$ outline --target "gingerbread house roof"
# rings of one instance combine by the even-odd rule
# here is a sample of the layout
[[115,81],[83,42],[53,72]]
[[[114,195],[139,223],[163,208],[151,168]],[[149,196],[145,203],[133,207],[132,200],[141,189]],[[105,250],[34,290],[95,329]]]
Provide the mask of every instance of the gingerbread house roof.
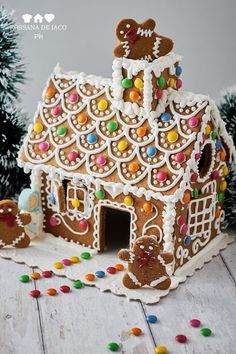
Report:
[[28,170],[38,170],[53,174],[57,173],[75,180],[80,178],[95,184],[98,189],[102,185],[112,195],[131,192],[138,196],[144,195],[148,199],[152,197],[162,200],[176,201],[181,197],[189,181],[192,170],[196,167],[196,155],[199,151],[203,142],[206,125],[212,119],[218,140],[228,147],[230,161],[236,161],[236,152],[231,138],[225,129],[225,125],[219,115],[216,105],[209,97],[178,91],[171,92],[160,100],[158,114],[154,117],[142,117],[135,115],[126,115],[113,106],[112,80],[76,72],[65,72],[57,66],[48,81],[43,96],[43,100],[39,104],[34,119],[34,123],[30,125],[19,155],[19,165]]

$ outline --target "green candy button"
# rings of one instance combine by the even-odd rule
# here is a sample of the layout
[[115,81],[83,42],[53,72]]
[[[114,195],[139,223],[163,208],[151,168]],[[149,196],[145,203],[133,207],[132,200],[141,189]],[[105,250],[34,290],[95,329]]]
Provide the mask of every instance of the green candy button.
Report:
[[199,194],[199,192],[197,188],[194,188],[193,191],[193,196],[196,200],[198,198]]
[[214,140],[216,140],[217,136],[217,134],[214,130],[211,134],[211,138]]
[[160,76],[157,81],[158,85],[160,88],[164,88],[165,84],[165,78],[162,76]]
[[109,350],[115,352],[119,350],[119,345],[117,343],[113,342],[112,342],[108,344],[107,347]]
[[80,280],[76,280],[78,281],[73,282],[73,287],[77,289],[79,289],[83,287],[84,285]]
[[30,279],[28,275],[22,275],[19,279],[22,283],[26,283],[29,282]]
[[57,130],[57,135],[60,136],[64,136],[66,134],[67,130],[67,128],[63,127],[59,127]]
[[212,333],[212,331],[208,328],[203,328],[200,330],[200,334],[202,334],[202,335],[207,337],[211,335]]
[[101,199],[103,199],[105,196],[105,192],[102,188],[101,190],[97,190],[95,193],[96,198]]
[[116,121],[113,121],[109,122],[106,126],[107,130],[110,132],[114,132],[118,127],[118,123]]
[[84,252],[82,253],[81,254],[81,258],[86,260],[90,259],[91,255],[89,252]]
[[131,88],[133,84],[131,79],[125,78],[122,80],[122,87],[126,89]]
[[221,204],[224,200],[224,195],[221,193],[219,193],[218,196],[218,200]]

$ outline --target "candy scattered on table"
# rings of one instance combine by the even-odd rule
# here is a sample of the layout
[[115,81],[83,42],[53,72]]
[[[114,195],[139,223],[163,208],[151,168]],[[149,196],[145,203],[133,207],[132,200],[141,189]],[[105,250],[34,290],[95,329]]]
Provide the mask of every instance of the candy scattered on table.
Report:
[[63,268],[63,264],[61,262],[58,262],[54,263],[54,268],[57,269],[62,269]]
[[52,277],[52,273],[53,275],[52,271],[44,271],[43,270],[42,275],[44,278],[48,278]]
[[185,343],[187,339],[187,337],[186,336],[182,334],[178,334],[177,336],[176,334],[175,340],[180,343]]
[[125,269],[124,265],[120,264],[117,264],[113,267],[118,271],[123,271]]
[[105,270],[110,274],[115,274],[116,272],[116,268],[114,267],[109,267]]
[[80,255],[82,259],[88,260],[89,258],[90,260],[91,254],[88,252],[82,252],[84,253],[80,253],[82,254]]
[[73,286],[75,289],[79,289],[83,287],[84,285],[80,280],[76,280],[78,281],[73,282]]
[[48,290],[47,288],[47,294],[51,296],[55,296],[57,294],[57,290],[53,288],[49,288]]
[[114,352],[119,350],[120,348],[118,344],[114,342],[112,342],[108,344],[107,347],[110,351],[114,351]]
[[41,277],[40,273],[36,272],[33,272],[30,276],[32,279],[36,280],[40,278]]
[[157,321],[157,317],[154,315],[148,315],[146,318],[146,320],[150,323],[156,323]]
[[160,345],[162,346],[158,346],[155,348],[155,352],[158,354],[166,354],[168,351],[166,346],[164,346]]
[[200,320],[196,319],[191,319],[189,322],[192,327],[199,327],[201,324]]
[[97,271],[96,270],[95,275],[97,278],[101,278],[105,277],[105,272],[103,271]]
[[137,327],[134,328],[133,327],[130,331],[130,335],[131,334],[135,336],[139,336],[143,333],[141,329]]
[[30,279],[28,275],[24,275],[20,276],[19,280],[23,283],[25,283],[29,282]]
[[77,263],[81,261],[80,260],[79,257],[75,256],[71,256],[73,257],[70,257],[70,261],[73,263]]
[[85,279],[89,281],[94,281],[95,279],[95,278],[94,274],[90,273],[85,275]]
[[71,261],[70,259],[64,259],[61,261],[63,265],[68,266],[70,266],[72,262]]
[[42,293],[38,290],[33,290],[31,291],[30,292],[30,296],[35,297],[33,298],[38,298],[41,294]]
[[207,337],[211,335],[212,333],[212,331],[208,328],[201,328],[200,330],[200,334],[202,334],[202,335]]
[[64,293],[69,293],[70,291],[70,287],[66,285],[62,285],[61,287],[60,285],[60,291]]

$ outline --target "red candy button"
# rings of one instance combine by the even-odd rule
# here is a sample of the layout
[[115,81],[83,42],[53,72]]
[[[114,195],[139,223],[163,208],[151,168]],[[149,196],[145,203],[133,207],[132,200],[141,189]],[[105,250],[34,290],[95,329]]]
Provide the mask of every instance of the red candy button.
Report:
[[60,291],[64,293],[69,293],[70,291],[70,287],[65,285],[61,285],[63,286],[60,286]]
[[193,327],[198,327],[202,324],[201,323],[198,319],[193,319],[189,321],[190,325]]
[[116,272],[116,268],[114,267],[109,267],[106,269],[108,273],[113,274],[117,273]]
[[32,290],[31,292],[30,290],[30,295],[35,298],[38,298],[40,296],[41,292],[38,290]]
[[187,337],[185,335],[181,334],[177,335],[176,334],[175,340],[180,343],[185,343],[187,339]]
[[43,271],[42,274],[43,277],[46,278],[50,278],[52,275],[53,274],[52,271]]

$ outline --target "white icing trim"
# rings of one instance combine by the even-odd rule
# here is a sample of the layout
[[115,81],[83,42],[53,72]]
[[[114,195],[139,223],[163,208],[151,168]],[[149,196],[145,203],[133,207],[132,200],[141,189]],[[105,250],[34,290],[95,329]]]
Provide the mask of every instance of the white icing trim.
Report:
[[[149,225],[151,221],[155,220],[159,213],[157,208],[156,205],[153,205],[154,211],[155,209],[155,214],[151,218],[147,220],[143,226],[142,232],[142,236],[145,236],[147,231],[152,228],[156,228],[158,231],[158,243],[161,243],[163,237],[163,233],[161,227],[159,225],[155,224],[153,224]],[[152,235],[155,236],[157,235]]]
[[174,238],[173,236],[174,232],[174,228],[176,216],[176,212],[175,203],[171,202],[167,202],[164,206],[163,213],[162,212],[163,220],[163,231],[164,235],[163,240],[163,251],[173,253],[174,249]]
[[150,286],[153,287],[154,287],[163,282],[167,279],[167,276],[164,276],[160,277],[161,278],[155,280],[150,283]]
[[140,286],[141,288],[142,285],[138,280],[136,276],[131,272],[127,272],[127,273],[132,281],[133,281],[134,284]]
[[12,245],[15,247],[23,238],[24,240],[25,235],[24,231],[22,234],[15,239],[12,243]]

